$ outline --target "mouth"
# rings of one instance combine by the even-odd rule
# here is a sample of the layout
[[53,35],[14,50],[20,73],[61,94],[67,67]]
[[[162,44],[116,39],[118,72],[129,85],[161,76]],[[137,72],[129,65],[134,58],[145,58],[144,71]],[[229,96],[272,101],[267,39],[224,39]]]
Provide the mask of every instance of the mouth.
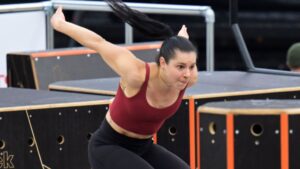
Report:
[[178,81],[183,84],[184,84],[184,85],[188,83],[188,81]]

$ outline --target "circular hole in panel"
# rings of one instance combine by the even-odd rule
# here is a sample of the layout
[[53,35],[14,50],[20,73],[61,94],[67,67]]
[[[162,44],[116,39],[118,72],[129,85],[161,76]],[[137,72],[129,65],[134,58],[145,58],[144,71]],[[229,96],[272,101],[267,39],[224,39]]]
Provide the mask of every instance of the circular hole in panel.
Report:
[[6,145],[5,141],[4,140],[0,140],[0,149],[4,149]]
[[174,127],[170,127],[168,131],[169,131],[169,134],[173,136],[177,134],[177,129]]
[[57,141],[59,145],[60,145],[64,144],[65,140],[65,139],[63,135],[59,135],[57,138]]
[[33,147],[35,144],[35,142],[33,138],[31,136],[28,140],[28,145],[29,147]]
[[209,132],[211,135],[215,135],[217,130],[217,127],[215,122],[210,122],[208,127],[209,131]]
[[258,123],[255,123],[251,125],[250,130],[250,131],[252,135],[257,137],[262,135],[263,133],[263,126],[262,125]]

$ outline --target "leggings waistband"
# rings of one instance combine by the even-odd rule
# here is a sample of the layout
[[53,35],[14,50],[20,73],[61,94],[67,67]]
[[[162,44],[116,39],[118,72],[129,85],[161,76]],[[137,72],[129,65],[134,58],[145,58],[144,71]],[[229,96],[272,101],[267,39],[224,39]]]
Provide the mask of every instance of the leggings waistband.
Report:
[[140,139],[129,137],[125,135],[119,133],[113,129],[107,121],[105,117],[100,126],[100,127],[96,133],[98,135],[102,135],[107,139],[110,141],[113,141],[118,143],[129,144],[141,145],[146,144],[150,142],[152,142],[152,138],[144,139]]

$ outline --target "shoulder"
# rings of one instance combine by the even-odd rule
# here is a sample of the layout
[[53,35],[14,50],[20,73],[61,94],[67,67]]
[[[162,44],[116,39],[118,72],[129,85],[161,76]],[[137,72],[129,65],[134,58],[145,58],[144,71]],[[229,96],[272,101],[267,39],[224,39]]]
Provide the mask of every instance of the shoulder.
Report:
[[131,88],[140,88],[144,82],[145,81],[146,73],[146,64],[147,64],[146,62],[142,62],[142,64],[138,64],[135,71],[131,72],[129,77],[128,75],[126,79],[121,77],[121,82],[127,86]]
[[[157,74],[158,70],[158,65],[154,62],[144,62],[144,64],[139,66],[138,70],[134,73],[134,74],[127,82],[127,84],[134,88],[140,88],[147,78],[147,71],[148,71],[148,79],[149,81],[154,78]],[[148,66],[148,70],[147,70],[147,66]]]

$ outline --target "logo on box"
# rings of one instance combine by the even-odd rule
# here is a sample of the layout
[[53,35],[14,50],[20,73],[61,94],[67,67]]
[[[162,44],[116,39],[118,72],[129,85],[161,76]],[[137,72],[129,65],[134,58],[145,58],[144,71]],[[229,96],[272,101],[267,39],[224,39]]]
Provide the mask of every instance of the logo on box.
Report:
[[11,155],[6,151],[2,152],[0,152],[0,169],[13,169],[14,167],[13,161],[14,155]]

